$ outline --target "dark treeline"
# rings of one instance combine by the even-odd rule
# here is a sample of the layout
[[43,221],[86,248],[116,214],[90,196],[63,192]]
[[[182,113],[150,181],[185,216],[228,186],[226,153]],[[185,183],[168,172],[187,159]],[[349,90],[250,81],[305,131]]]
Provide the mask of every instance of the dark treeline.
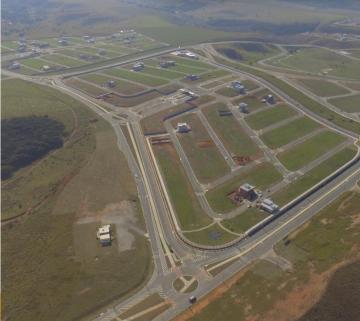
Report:
[[36,117],[38,116],[31,116],[29,117],[19,117],[7,119],[1,121],[2,128],[1,133],[2,146],[1,161],[1,173],[2,179],[6,179],[12,176],[15,171],[30,164],[34,161],[42,157],[51,150],[62,147],[63,141],[64,125],[56,120],[51,119],[46,116]]

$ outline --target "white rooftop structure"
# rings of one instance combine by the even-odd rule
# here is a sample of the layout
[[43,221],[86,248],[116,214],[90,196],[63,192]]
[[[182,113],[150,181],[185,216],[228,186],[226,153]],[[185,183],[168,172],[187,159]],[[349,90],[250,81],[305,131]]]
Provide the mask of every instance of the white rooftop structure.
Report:
[[187,132],[191,130],[191,127],[186,123],[178,123],[176,128],[177,132]]
[[255,186],[251,185],[247,183],[244,183],[246,184],[241,185],[240,189],[246,192],[249,192],[255,189]]
[[263,200],[260,206],[261,208],[270,213],[272,213],[276,212],[279,208],[279,206],[273,202],[270,198],[268,198]]

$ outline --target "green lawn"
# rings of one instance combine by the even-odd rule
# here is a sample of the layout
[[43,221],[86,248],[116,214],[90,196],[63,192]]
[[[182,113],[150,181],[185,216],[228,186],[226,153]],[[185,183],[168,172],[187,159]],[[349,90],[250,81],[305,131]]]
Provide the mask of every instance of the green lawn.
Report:
[[68,67],[70,67],[68,68],[81,66],[87,63],[85,62],[80,60],[76,60],[66,56],[64,56],[57,54],[52,54],[48,55],[42,56],[42,60],[43,59],[47,61],[52,62],[56,64],[63,65]]
[[226,97],[234,97],[239,95],[239,92],[234,89],[230,87],[223,87],[219,89],[216,92],[216,93]]
[[215,212],[224,213],[228,212],[236,208],[238,206],[230,200],[227,195],[235,190],[245,183],[248,183],[256,186],[256,188],[261,190],[267,188],[276,183],[281,181],[282,177],[281,175],[271,163],[263,163],[249,170],[244,172],[237,176],[211,190],[206,193],[206,197],[210,205]]
[[74,78],[71,78],[67,80],[64,82],[68,85],[86,93],[91,96],[96,96],[101,95],[107,92],[109,91],[105,88],[102,89],[98,87],[92,85],[88,83],[86,83],[78,79]]
[[286,168],[292,171],[298,170],[307,164],[323,155],[325,153],[329,151],[341,143],[345,141],[345,137],[333,132],[329,131],[324,131],[312,137],[304,142],[297,145],[277,155],[278,158],[283,164]]
[[295,100],[302,104],[306,108],[313,112],[317,115],[342,128],[346,129],[355,133],[360,134],[360,128],[359,123],[351,119],[345,117],[329,109],[320,103],[314,100],[292,86],[280,79],[274,76],[269,73],[243,65],[235,63],[216,57],[215,56],[215,60],[220,63],[233,67],[233,68],[248,72],[261,78],[269,82],[275,86]]
[[320,127],[320,125],[314,121],[307,117],[301,117],[282,126],[269,131],[262,135],[260,137],[267,146],[273,149],[278,148],[291,142],[301,137],[302,137]]
[[169,59],[176,61],[177,64],[179,64],[193,67],[201,69],[214,69],[217,68],[213,66],[200,61],[195,59],[185,58],[173,56],[168,56]]
[[215,224],[208,228],[197,232],[184,233],[184,236],[193,242],[204,245],[208,245],[213,246],[225,244],[239,237],[226,231],[217,224]]
[[[145,90],[145,88],[139,85],[134,84],[123,80],[117,79],[115,81],[115,87],[111,88],[107,88],[104,90],[109,91],[116,91],[122,94],[126,95],[130,95],[135,94],[144,90]],[[111,80],[115,80],[109,76],[107,76],[100,74],[93,73],[91,74],[86,74],[82,76],[80,76],[80,79],[83,79],[96,84],[102,86],[106,87],[106,83]]]
[[294,53],[281,59],[279,65],[290,68],[302,71],[346,78],[360,80],[360,65],[357,61],[323,48],[298,48]]
[[225,227],[234,232],[239,233],[243,233],[253,226],[255,225],[269,216],[269,214],[259,209],[255,208],[250,208],[231,219],[225,220],[222,222]]
[[339,86],[334,83],[329,81],[316,79],[306,78],[300,78],[296,80],[309,90],[315,94],[319,96],[324,97],[339,95],[345,94],[349,93],[349,91],[343,87]]
[[349,161],[355,156],[356,152],[354,149],[349,148],[345,148],[306,173],[301,177],[294,182],[288,185],[284,188],[271,196],[274,201],[281,206],[285,205],[287,203],[304,192],[311,187],[326,177],[331,174],[337,169]]
[[119,68],[114,68],[110,69],[105,69],[103,72],[110,75],[139,83],[145,85],[153,87],[164,85],[168,83],[168,81],[163,79],[149,76],[142,73]]
[[233,102],[235,104],[245,103],[248,105],[248,109],[250,113],[263,107],[264,111],[267,107],[267,105],[263,104],[260,99],[252,95],[247,95],[247,96],[234,99]]
[[165,69],[161,68],[157,68],[151,67],[146,65],[144,69],[140,72],[154,76],[160,77],[172,80],[184,77],[185,75],[184,73],[180,73],[178,72],[172,71],[172,68]]
[[342,97],[331,99],[328,102],[339,108],[340,110],[351,113],[359,113],[360,111],[360,96],[359,94],[351,96],[343,97]]
[[22,65],[35,69],[39,70],[40,71],[44,65],[47,65],[51,67],[56,66],[56,64],[46,62],[46,61],[36,58],[28,58],[20,61]]
[[193,191],[190,183],[187,178],[184,170],[173,146],[169,145],[153,145],[153,149],[160,166],[171,200],[176,212],[180,226],[185,230],[189,230],[199,228],[207,225],[211,223],[211,219],[203,211]]
[[228,107],[224,104],[220,103],[215,103],[203,109],[203,111],[209,122],[217,134],[221,139],[226,148],[233,154],[237,156],[244,156],[255,157],[260,152],[255,143],[251,139],[244,131],[241,127],[237,120],[232,116],[219,116],[218,113],[219,110],[224,110],[229,111]]
[[297,114],[295,110],[288,106],[284,104],[273,107],[264,107],[265,109],[264,111],[256,113],[256,114],[246,117],[246,120],[253,129],[258,130],[267,127],[280,121],[284,120]]
[[204,126],[195,114],[190,114],[179,118],[173,123],[175,127],[178,122],[187,122],[190,126],[192,130],[188,133],[178,135],[180,141],[195,173],[200,182],[207,183],[220,177],[227,173],[230,169],[215,145]]

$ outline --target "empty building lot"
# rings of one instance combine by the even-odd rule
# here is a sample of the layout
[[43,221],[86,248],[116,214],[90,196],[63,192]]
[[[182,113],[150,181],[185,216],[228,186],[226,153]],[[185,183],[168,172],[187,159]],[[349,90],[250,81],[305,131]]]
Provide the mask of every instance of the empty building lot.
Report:
[[199,181],[206,183],[222,176],[230,170],[225,161],[219,152],[215,144],[209,135],[206,129],[202,124],[198,117],[194,114],[190,114],[179,118],[172,123],[175,129],[177,122],[185,122],[189,124],[191,128],[190,132],[182,134],[178,134],[178,138],[184,150]]

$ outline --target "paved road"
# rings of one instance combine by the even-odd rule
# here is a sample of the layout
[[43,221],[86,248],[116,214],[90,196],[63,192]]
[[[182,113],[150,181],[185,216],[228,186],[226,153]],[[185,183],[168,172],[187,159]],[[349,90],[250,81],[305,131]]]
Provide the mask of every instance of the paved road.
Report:
[[[153,275],[146,286],[132,297],[125,301],[105,311],[101,316],[93,319],[97,321],[109,320],[150,293],[159,292],[173,302],[173,307],[162,314],[156,320],[168,320],[189,307],[188,295],[176,292],[172,287],[172,283],[179,275],[194,275],[200,284],[194,294],[202,297],[221,284],[230,276],[256,259],[263,256],[280,240],[290,232],[296,229],[342,193],[352,187],[360,178],[359,161],[332,181],[314,193],[277,219],[252,236],[242,240],[232,246],[219,251],[203,250],[183,242],[177,234],[156,173],[147,148],[147,144],[139,125],[139,118],[127,109],[120,110],[128,117],[120,117],[114,118],[114,113],[83,94],[65,86],[61,82],[44,79],[38,79],[28,78],[27,80],[38,82],[55,88],[68,94],[84,103],[112,125],[118,138],[118,147],[126,156],[131,170],[135,178],[143,211],[155,264],[155,270]],[[203,268],[206,265],[221,260],[233,260],[234,264],[214,277],[210,277]],[[132,140],[136,151],[136,155],[132,154],[119,123],[127,123],[132,135]],[[173,264],[178,258],[180,264]],[[198,192],[203,193],[203,189],[199,188]],[[200,186],[197,181],[193,186]],[[169,124],[165,124],[170,132]],[[185,156],[183,163],[187,161]]]

